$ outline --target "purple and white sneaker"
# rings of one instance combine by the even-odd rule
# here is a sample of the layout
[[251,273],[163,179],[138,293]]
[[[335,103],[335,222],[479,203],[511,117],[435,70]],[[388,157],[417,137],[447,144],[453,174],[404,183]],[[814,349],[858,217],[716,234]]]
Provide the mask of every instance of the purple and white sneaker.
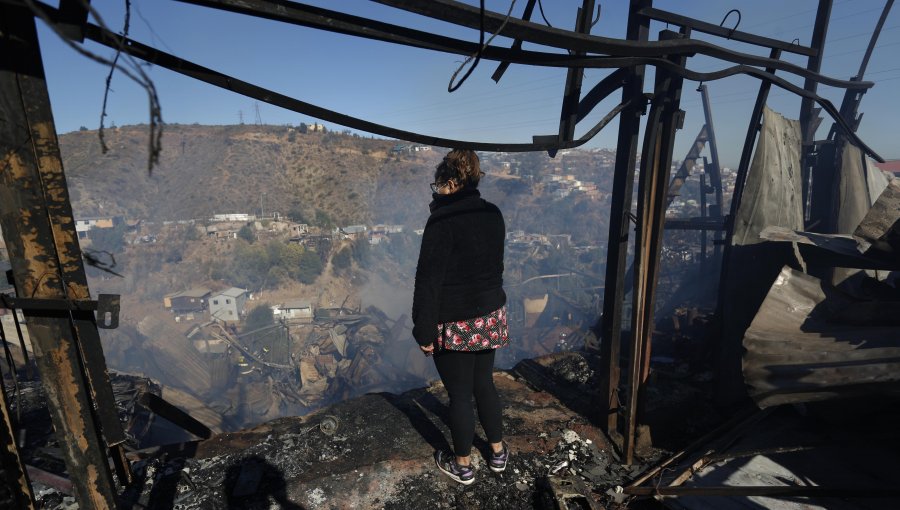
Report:
[[438,468],[449,477],[459,483],[466,485],[473,484],[475,475],[472,466],[463,466],[458,464],[453,456],[450,452],[442,451],[438,451],[433,455]]
[[502,442],[502,450],[500,453],[492,452],[489,461],[489,466],[492,471],[497,472],[502,472],[505,470],[509,457],[509,450],[505,442]]

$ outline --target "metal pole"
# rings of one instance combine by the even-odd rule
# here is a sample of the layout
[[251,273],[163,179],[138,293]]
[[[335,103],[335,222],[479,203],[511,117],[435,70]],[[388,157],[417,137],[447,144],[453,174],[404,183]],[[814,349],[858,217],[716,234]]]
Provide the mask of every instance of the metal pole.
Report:
[[[643,102],[644,66],[635,66],[629,75],[623,87],[622,100],[632,100],[631,106],[622,112],[620,119],[610,215],[603,307],[601,322],[601,350],[602,364],[607,370],[607,377],[601,377],[600,398],[605,400],[606,420],[600,420],[609,435],[617,434],[618,420],[618,393],[620,374],[619,366],[624,284],[630,225],[630,215],[640,120],[644,107]],[[635,41],[648,41],[649,19],[637,14],[640,9],[652,6],[652,0],[631,0],[627,30],[627,39]]]
[[[18,295],[25,297],[60,299],[90,299],[62,167],[33,16],[27,9],[0,3],[0,117],[6,121],[0,124],[0,164],[6,169],[0,176],[0,193],[5,199],[0,201],[0,225],[4,231]],[[25,310],[36,361],[47,396],[50,413],[80,507],[87,509],[114,508],[115,488],[98,425],[93,410],[96,403],[89,388],[90,383],[100,384],[83,373],[79,336],[92,326],[96,336],[96,323],[82,315],[70,312]]]

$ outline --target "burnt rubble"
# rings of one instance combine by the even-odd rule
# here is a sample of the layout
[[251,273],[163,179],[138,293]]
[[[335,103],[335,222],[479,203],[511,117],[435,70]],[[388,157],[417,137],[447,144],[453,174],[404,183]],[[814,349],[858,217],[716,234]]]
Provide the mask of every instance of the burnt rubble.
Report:
[[[219,508],[405,508],[555,508],[556,502],[569,501],[572,508],[590,508],[599,501],[606,505],[615,500],[605,493],[642,473],[659,454],[631,466],[623,466],[601,432],[591,421],[558,398],[589,400],[586,393],[595,376],[592,356],[585,353],[560,353],[524,362],[510,371],[495,371],[495,380],[504,403],[505,438],[514,454],[504,474],[488,471],[483,459],[488,449],[483,439],[476,439],[472,458],[478,468],[476,484],[465,488],[438,474],[432,461],[433,450],[449,448],[448,403],[441,382],[400,394],[372,393],[333,404],[305,416],[280,418],[243,431],[221,433],[202,441],[182,431],[178,436],[172,424],[148,411],[141,405],[140,392],[160,390],[148,379],[115,374],[112,379],[121,418],[127,426],[134,481],[121,498],[137,508],[215,509]],[[27,442],[21,450],[26,464],[65,477],[65,464],[54,453],[55,441],[39,384],[27,381],[12,399],[28,426]],[[40,509],[77,509],[72,497],[55,487],[32,481]],[[141,447],[152,437],[168,446]],[[33,430],[40,422],[47,426]]]

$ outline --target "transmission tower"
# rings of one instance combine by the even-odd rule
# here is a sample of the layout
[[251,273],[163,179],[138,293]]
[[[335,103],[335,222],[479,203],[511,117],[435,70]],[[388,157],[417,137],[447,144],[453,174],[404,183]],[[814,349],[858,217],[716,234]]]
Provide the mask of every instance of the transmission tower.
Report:
[[260,113],[259,103],[255,101],[254,105],[255,117],[255,121],[256,125],[262,125],[262,121]]
[[244,123],[243,115],[243,111],[241,110],[238,111],[239,120],[239,124],[243,125]]

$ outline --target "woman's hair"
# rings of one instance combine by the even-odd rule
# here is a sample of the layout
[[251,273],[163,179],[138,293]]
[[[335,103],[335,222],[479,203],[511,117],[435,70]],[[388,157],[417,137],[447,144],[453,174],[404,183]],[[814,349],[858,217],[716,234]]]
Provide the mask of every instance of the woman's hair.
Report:
[[480,169],[479,159],[474,151],[463,149],[455,149],[450,151],[436,168],[435,177],[435,182],[444,182],[454,179],[462,186],[477,188],[480,179],[483,174]]

